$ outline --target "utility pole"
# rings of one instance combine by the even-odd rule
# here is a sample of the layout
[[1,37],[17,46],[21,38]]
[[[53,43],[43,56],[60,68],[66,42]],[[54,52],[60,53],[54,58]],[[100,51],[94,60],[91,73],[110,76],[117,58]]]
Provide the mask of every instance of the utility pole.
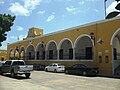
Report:
[[104,6],[105,16],[105,20],[106,18],[106,1],[108,0],[104,0]]

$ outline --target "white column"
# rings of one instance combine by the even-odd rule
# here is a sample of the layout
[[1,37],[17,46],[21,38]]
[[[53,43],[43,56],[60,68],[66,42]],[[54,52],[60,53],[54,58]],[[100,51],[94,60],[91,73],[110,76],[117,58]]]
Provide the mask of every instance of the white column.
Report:
[[75,60],[75,48],[73,48],[73,60]]
[[35,51],[35,61],[37,58],[37,51]]
[[57,60],[59,60],[59,49],[57,49]]

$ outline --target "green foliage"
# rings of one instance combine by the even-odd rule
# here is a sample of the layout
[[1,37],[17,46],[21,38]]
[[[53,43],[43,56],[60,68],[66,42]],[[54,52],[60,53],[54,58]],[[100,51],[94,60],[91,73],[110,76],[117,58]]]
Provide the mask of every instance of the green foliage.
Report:
[[117,16],[120,12],[115,11],[110,13],[109,13],[106,18],[107,19],[113,18],[113,17]]
[[[108,14],[106,18],[107,19],[109,19],[115,17],[120,14],[120,8],[120,4],[119,2],[115,8],[117,10],[119,10],[119,11],[114,11]],[[118,2],[120,1],[120,0],[114,0]]]
[[12,16],[8,14],[9,15],[4,14],[0,14],[0,47],[2,45],[1,42],[5,41],[7,37],[6,38],[7,34],[5,33],[11,30],[11,26],[13,26],[13,21],[15,20],[15,16]]
[[120,10],[120,2],[115,8],[118,10]]
[[118,2],[120,1],[120,0],[114,0]]

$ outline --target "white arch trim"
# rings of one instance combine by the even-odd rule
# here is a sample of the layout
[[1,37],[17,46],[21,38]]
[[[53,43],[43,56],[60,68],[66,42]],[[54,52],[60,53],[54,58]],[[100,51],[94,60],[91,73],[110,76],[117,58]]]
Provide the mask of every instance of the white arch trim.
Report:
[[64,41],[67,40],[71,42],[72,47],[73,49],[73,44],[71,40],[72,39],[66,38],[62,39],[59,43],[58,48],[59,50],[61,46]]
[[56,41],[52,40],[50,40],[46,45],[46,49],[47,51],[50,44],[51,43],[53,42],[53,44],[54,42],[57,48],[57,44]]
[[37,52],[37,50],[40,44],[41,46],[42,42],[39,42],[36,46],[35,52],[36,50]]
[[8,56],[9,58],[7,59],[10,59],[10,54],[13,49],[14,48],[10,48],[9,53],[8,51]]
[[35,51],[35,46],[33,44],[29,44],[26,49],[25,51],[26,53],[29,46],[33,46],[33,47]]
[[112,36],[110,43],[110,45],[113,45],[113,41],[115,36],[117,35],[120,30],[120,28],[118,28]]
[[81,35],[76,39],[74,45],[74,49],[76,46],[76,45],[81,38],[86,37],[90,38],[91,42],[92,40],[93,47],[94,45],[94,41],[91,39],[90,35],[84,34]]
[[23,45],[20,47],[19,54],[21,51],[23,47],[25,51],[25,47]]

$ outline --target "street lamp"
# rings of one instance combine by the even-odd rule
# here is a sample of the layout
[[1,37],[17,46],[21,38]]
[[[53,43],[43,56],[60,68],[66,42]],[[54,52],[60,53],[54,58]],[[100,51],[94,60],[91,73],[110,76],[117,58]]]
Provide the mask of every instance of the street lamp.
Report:
[[94,46],[95,44],[95,37],[93,32],[91,32],[90,35],[91,38],[94,42]]

